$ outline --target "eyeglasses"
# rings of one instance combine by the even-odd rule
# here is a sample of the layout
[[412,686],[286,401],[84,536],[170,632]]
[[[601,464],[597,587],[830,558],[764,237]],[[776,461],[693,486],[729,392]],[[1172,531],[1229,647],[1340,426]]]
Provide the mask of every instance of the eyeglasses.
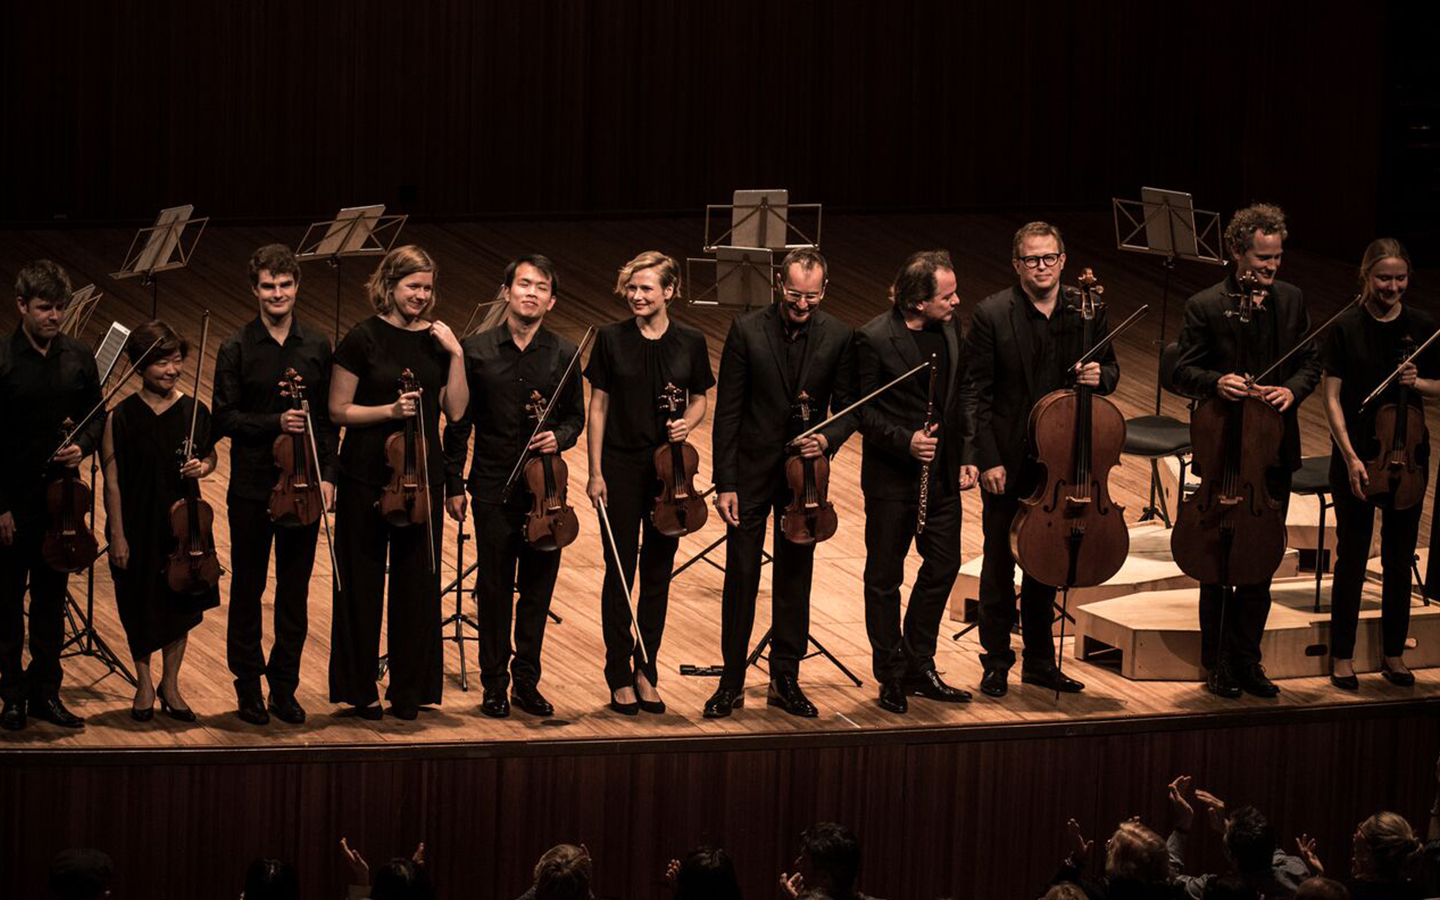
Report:
[[818,302],[823,295],[823,292],[812,292],[804,293],[785,288],[782,292],[786,299],[793,303],[797,303],[803,300],[812,304]]
[[1025,268],[1034,269],[1043,266],[1047,268],[1051,267],[1057,264],[1060,258],[1061,254],[1055,253],[1018,257],[1018,261],[1024,264]]

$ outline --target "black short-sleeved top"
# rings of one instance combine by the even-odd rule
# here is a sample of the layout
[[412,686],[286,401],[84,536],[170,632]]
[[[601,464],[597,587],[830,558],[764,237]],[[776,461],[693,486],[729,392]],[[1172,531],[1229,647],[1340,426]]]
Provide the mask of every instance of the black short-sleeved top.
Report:
[[[444,484],[444,456],[439,434],[440,393],[448,379],[450,356],[428,330],[412,331],[397,327],[375,315],[357,324],[342,340],[334,355],[334,362],[356,376],[358,380],[353,403],[363,406],[391,405],[399,396],[398,379],[406,367],[412,371],[422,390],[421,406],[425,437],[429,451],[428,472],[431,489],[439,489]],[[396,419],[365,426],[346,426],[340,453],[340,468],[343,475],[368,484],[382,486],[389,482],[391,473],[385,459],[384,444],[388,435],[404,429],[404,421]]]
[[584,374],[593,387],[608,392],[609,404],[604,433],[604,447],[620,450],[634,450],[657,447],[666,441],[665,415],[659,409],[659,397],[666,384],[671,382],[691,395],[702,394],[715,385],[705,336],[701,331],[671,320],[665,333],[656,340],[643,337],[634,318],[603,326],[599,331]]
[[[1363,308],[1353,308],[1342,313],[1326,336],[1323,360],[1325,374],[1341,379],[1340,404],[1353,448],[1362,459],[1370,459],[1377,450],[1374,440],[1374,414],[1383,404],[1396,400],[1397,386],[1392,386],[1361,413],[1359,408],[1364,399],[1392,372],[1403,358],[1402,345],[1408,337],[1416,348],[1434,333],[1436,326],[1435,318],[1424,312],[1405,305],[1396,319],[1380,322]],[[1416,359],[1419,377],[1429,379],[1440,377],[1440,341]],[[1423,406],[1420,395],[1412,389],[1408,398],[1412,405]]]

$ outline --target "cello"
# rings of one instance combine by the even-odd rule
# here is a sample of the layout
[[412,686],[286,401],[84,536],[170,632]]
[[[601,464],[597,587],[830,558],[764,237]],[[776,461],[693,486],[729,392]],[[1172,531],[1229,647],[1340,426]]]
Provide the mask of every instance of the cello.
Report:
[[[558,550],[572,543],[578,535],[578,519],[573,509],[567,502],[568,467],[559,453],[535,453],[525,464],[523,469],[525,482],[533,497],[534,505],[526,517],[525,538],[530,545],[542,551]],[[544,397],[537,391],[532,390],[526,409],[537,423],[543,421],[548,404]]]
[[[43,561],[52,570],[69,574],[81,571],[90,566],[99,555],[99,546],[85,517],[93,509],[93,492],[80,480],[77,469],[66,466],[60,477],[48,484],[46,492],[46,503],[49,525],[43,538],[41,552]],[[74,421],[67,416],[61,427],[62,446],[69,443],[75,429]]]
[[[838,519],[833,505],[828,499],[829,461],[823,454],[817,457],[806,457],[797,453],[789,456],[785,464],[786,480],[792,492],[792,500],[781,515],[781,529],[786,539],[798,545],[809,545],[827,540],[835,534],[838,526]],[[798,395],[794,407],[794,413],[802,427],[807,427],[813,414],[811,397],[802,389]]]
[[[167,584],[174,593],[185,595],[203,594],[216,588],[223,571],[218,561],[213,535],[214,510],[200,495],[198,480],[182,476],[183,497],[172,504],[169,511],[171,530],[177,544],[169,559],[166,570]],[[178,452],[182,467],[196,458],[195,435],[200,404],[198,397],[208,335],[209,315],[208,310],[202,314],[200,350],[197,356],[195,384],[188,434]]]
[[[1380,406],[1375,415],[1374,428],[1377,452],[1375,457],[1366,461],[1367,486],[1364,493],[1369,501],[1397,510],[1408,509],[1422,502],[1428,483],[1428,459],[1419,459],[1419,449],[1428,443],[1428,432],[1423,407],[1410,403],[1411,388],[1402,381],[1396,385],[1394,400]],[[1401,359],[1394,377],[1387,379],[1387,383],[1396,380],[1398,373],[1420,353],[1412,339],[1407,335],[1401,343]]]
[[[709,509],[695,489],[693,481],[698,471],[698,454],[692,445],[685,441],[669,441],[654,450],[654,464],[657,478],[662,484],[651,513],[652,522],[657,530],[668,537],[680,537],[697,531],[706,524]],[[683,415],[687,400],[686,392],[668,381],[658,399],[660,409],[668,421]]]
[[[320,518],[324,505],[318,460],[311,446],[307,413],[307,427],[305,432],[298,434],[285,433],[277,436],[272,444],[272,457],[281,475],[272,489],[268,507],[269,516],[276,525],[287,527],[309,526]],[[292,410],[308,410],[303,379],[294,368],[288,368],[279,383],[281,396],[290,400]]]

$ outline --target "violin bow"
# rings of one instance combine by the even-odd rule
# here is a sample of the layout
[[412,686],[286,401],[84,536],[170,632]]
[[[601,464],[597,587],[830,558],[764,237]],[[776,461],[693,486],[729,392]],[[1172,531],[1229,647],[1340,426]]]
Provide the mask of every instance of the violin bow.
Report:
[[1358,409],[1363,412],[1365,408],[1394,383],[1399,376],[1402,369],[1413,362],[1418,356],[1440,337],[1440,329],[1438,329],[1398,365],[1365,399]]
[[[329,510],[322,489],[321,496],[321,510],[326,540],[332,566],[332,575],[336,592],[343,595],[343,587],[334,547]],[[304,415],[305,433],[316,468],[316,476],[323,484],[323,477],[319,471],[320,465],[320,457],[311,415],[308,397],[301,399],[301,409]]]
[[623,568],[615,542],[613,531],[609,522],[607,508],[603,499],[597,498],[596,503],[616,566],[616,572],[626,596],[626,601],[637,644],[641,652],[642,660],[647,663],[654,663],[645,647],[642,635],[638,623],[638,617],[630,589],[623,572]]
[[788,442],[787,446],[792,446],[889,390],[919,372],[930,367],[931,363],[927,360],[918,365],[837,412],[822,421],[798,434]]
[[1352,308],[1360,305],[1363,299],[1363,295],[1358,295],[1329,318],[1320,326],[1307,333],[1288,351],[1258,375],[1246,379],[1246,389],[1262,383],[1265,378],[1275,371],[1287,361],[1297,352],[1330,328],[1339,317]]
[[420,479],[426,499],[427,512],[426,521],[427,547],[431,572],[435,573],[437,569],[435,550],[433,516],[429,506],[433,498],[430,490],[428,460],[428,444],[425,432],[423,413],[423,395],[416,405],[417,435],[418,439]]
[[73,436],[83,428],[85,424],[99,412],[107,407],[109,402],[131,376],[136,372],[140,365],[159,344],[163,338],[157,338],[144,352],[138,355],[118,381],[96,406],[92,408],[72,430],[69,434],[46,459],[45,466],[49,464],[58,454],[73,442]]
[[502,490],[501,499],[502,504],[508,502],[523,466],[529,454],[529,445],[543,428],[560,394],[565,388],[581,356],[591,341],[596,330],[594,326],[589,326],[554,391],[541,412],[532,431]]
[[1115,329],[1109,332],[1092,346],[1090,350],[1078,359],[1075,365],[1082,366],[1092,361],[1116,339],[1148,313],[1148,304],[1144,304],[1128,317]]
[[202,312],[200,345],[196,365],[195,384],[192,400],[192,409],[187,437],[184,446],[184,455],[186,463],[195,457],[195,433],[198,421],[199,402],[199,394],[201,389],[204,360],[208,337],[209,318],[210,314],[207,308]]

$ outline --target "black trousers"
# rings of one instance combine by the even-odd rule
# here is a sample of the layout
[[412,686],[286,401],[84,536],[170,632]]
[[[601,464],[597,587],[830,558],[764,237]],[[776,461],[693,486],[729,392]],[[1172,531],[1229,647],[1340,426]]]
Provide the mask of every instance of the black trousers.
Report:
[[[479,629],[478,650],[483,690],[504,692],[513,677],[516,684],[536,685],[541,677],[541,654],[548,612],[558,574],[562,551],[539,551],[524,540],[523,533],[527,510],[524,504],[501,505],[476,499],[473,503],[478,552],[477,598]],[[512,662],[512,606],[514,642]]]
[[[64,599],[68,575],[50,569],[42,560],[40,550],[43,539],[43,522],[17,519],[14,542],[9,546],[0,546],[0,698],[7,702],[31,699],[38,701],[57,698],[63,675],[59,657],[63,643]],[[28,668],[23,665],[23,649],[25,641],[25,597],[28,582],[30,596],[29,631],[31,660]]]
[[[605,448],[602,455],[602,470],[607,486],[609,518],[619,556],[619,570],[603,531],[603,522],[596,523],[605,547],[605,572],[601,600],[602,628],[606,647],[605,678],[611,691],[633,684],[633,672],[641,672],[653,686],[659,682],[656,661],[663,636],[672,570],[679,539],[665,536],[655,529],[649,517],[659,486],[653,463],[653,450],[623,451]],[[631,633],[631,611],[619,578],[621,570],[636,597],[638,628],[649,658],[644,661]],[[634,580],[638,555],[639,584]]]
[[[934,668],[934,659],[940,622],[961,563],[961,501],[958,495],[946,497],[931,496],[925,531],[915,536],[918,501],[865,498],[865,540],[867,557],[863,575],[866,627],[872,650],[873,675],[882,682],[921,675]],[[904,563],[913,539],[922,558],[902,624],[899,593],[904,579]]]
[[[1337,548],[1332,580],[1330,656],[1339,659],[1353,659],[1365,572],[1374,526],[1376,506],[1353,496],[1342,467],[1338,474],[1332,467],[1331,484],[1337,531]],[[1381,509],[1381,553],[1383,573],[1381,618],[1383,653],[1386,657],[1403,655],[1410,617],[1412,574],[1411,570],[1423,503],[1406,510]]]
[[[342,477],[337,486],[335,525],[336,554],[343,588],[334,595],[329,674],[331,702],[360,706],[371,705],[378,699],[377,670],[382,610],[387,617],[388,688],[386,696],[393,705],[416,706],[440,703],[442,690],[442,657],[439,567],[443,490],[436,484],[431,497],[435,569],[427,545],[427,530],[422,524],[396,529],[386,523],[375,506],[383,488]],[[387,552],[389,559],[388,605],[386,601]]]
[[[1268,578],[1264,583],[1237,586],[1229,603],[1224,601],[1224,588],[1217,584],[1201,584],[1199,594],[1199,620],[1201,635],[1201,663],[1207,669],[1214,669],[1221,655],[1222,643],[1224,660],[1233,667],[1259,663],[1262,657],[1261,644],[1271,604],[1271,582]],[[1284,469],[1272,469],[1267,471],[1266,480],[1270,496],[1281,504],[1280,519],[1284,521],[1290,497],[1291,471]]]
[[[1016,563],[1010,547],[1009,531],[1020,506],[1020,498],[1031,493],[1016,483],[1004,494],[983,493],[982,527],[983,531],[983,552],[979,596],[979,633],[982,650],[980,658],[985,670],[1008,669],[1014,665],[1015,654],[1011,647],[1011,634],[1017,618],[1017,610],[1014,579]],[[1052,609],[1057,590],[1022,573],[1019,608],[1023,645],[1023,668],[1048,669],[1056,661],[1052,631]]]
[[[272,696],[292,697],[298,685],[301,656],[308,629],[308,589],[316,553],[320,522],[304,527],[277,527],[270,519],[267,500],[228,496],[227,513],[231,537],[231,576],[226,645],[227,660],[238,698],[260,694],[262,674],[268,682]],[[275,551],[276,586],[273,617],[274,640],[268,662],[262,647],[263,630],[261,600],[267,585],[272,543]]]
[[798,677],[799,663],[807,650],[809,634],[809,608],[815,545],[796,545],[784,537],[779,522],[789,497],[784,498],[740,499],[738,527],[727,527],[726,556],[722,603],[722,650],[724,665],[721,686],[740,690],[744,685],[762,566],[762,551],[768,522],[773,512],[775,523],[772,551],[772,619],[769,664],[771,678]]

